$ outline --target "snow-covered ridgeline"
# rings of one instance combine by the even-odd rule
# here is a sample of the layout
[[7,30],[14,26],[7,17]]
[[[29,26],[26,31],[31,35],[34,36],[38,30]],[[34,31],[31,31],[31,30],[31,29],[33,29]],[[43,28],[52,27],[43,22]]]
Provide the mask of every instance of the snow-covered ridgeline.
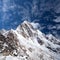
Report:
[[[34,23],[32,23],[25,21],[20,25],[18,26],[16,30],[11,29],[11,30],[5,32],[1,35],[0,36],[1,40],[2,39],[0,43],[2,44],[0,46],[4,45],[3,46],[3,48],[0,47],[1,51],[1,52],[0,56],[1,54],[0,58],[1,56],[0,60],[4,60],[2,59],[9,60],[11,57],[12,60],[16,60],[14,59],[19,60],[24,60],[22,59],[27,60],[44,60],[42,59],[47,60],[60,60],[60,56],[59,58],[60,54],[60,41],[54,37],[55,36],[48,34],[50,35],[46,35],[39,30],[37,29],[38,23],[37,25]],[[2,43],[3,42],[5,43]]]

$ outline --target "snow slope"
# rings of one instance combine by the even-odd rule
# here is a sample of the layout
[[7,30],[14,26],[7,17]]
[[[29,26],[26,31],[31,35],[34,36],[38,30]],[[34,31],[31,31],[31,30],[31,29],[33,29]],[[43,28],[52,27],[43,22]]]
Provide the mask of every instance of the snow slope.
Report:
[[36,28],[35,29],[35,25],[37,28],[36,24],[25,21],[20,25],[18,26],[16,30],[14,30],[12,29],[2,34],[1,36],[4,36],[4,39],[6,39],[1,41],[3,42],[4,40],[4,43],[3,44],[1,43],[2,44],[1,47],[3,45],[3,47],[1,50],[2,51],[0,55],[0,60],[60,60],[60,41],[57,39],[52,35],[51,34],[47,35],[46,35],[40,31]]

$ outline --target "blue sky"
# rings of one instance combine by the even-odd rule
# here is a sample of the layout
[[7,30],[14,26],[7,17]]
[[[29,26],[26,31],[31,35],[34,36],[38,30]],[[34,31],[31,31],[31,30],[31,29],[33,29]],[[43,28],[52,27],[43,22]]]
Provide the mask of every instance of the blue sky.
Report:
[[25,5],[33,3],[30,1],[32,0],[28,1],[30,0],[0,0],[0,29],[6,28],[4,29],[9,29],[13,28],[13,29],[17,27],[21,22],[23,22],[24,19],[30,19],[29,14],[29,12],[25,6]]
[[42,32],[47,33],[51,33],[55,35],[58,34],[59,36],[60,32],[60,27],[59,29],[60,25],[60,0],[0,0],[0,30],[3,29],[7,29],[7,30],[12,28],[13,29],[17,29],[15,28],[19,25],[25,20],[32,22],[36,22],[40,24],[40,27],[39,28]]

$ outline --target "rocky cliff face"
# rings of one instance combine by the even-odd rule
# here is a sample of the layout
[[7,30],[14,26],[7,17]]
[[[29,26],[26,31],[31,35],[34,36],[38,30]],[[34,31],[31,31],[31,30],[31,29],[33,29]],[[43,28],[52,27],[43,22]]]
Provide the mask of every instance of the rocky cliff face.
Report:
[[60,41],[57,39],[52,35],[51,34],[47,35],[44,34],[40,31],[34,27],[34,22],[33,24],[29,22],[25,21],[20,25],[18,26],[16,30],[10,29],[12,30],[7,31],[2,34],[1,32],[0,35],[0,56],[1,56],[0,60],[4,60],[2,59],[9,60],[11,58],[12,60],[16,60],[14,59],[19,60],[60,60],[60,56],[59,58],[60,54]]
[[18,41],[15,35],[14,33],[13,35],[13,33],[9,31],[7,37],[3,36],[5,35],[0,34],[0,53],[3,53],[3,55],[10,55],[8,54],[13,55],[14,53],[12,52],[16,51],[17,52],[18,45]]

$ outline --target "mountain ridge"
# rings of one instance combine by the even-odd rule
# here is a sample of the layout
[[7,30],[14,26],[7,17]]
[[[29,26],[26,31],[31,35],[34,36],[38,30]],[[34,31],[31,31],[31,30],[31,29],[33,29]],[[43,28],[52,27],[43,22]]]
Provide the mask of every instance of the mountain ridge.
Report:
[[60,54],[60,41],[53,36],[52,34],[46,35],[36,28],[35,28],[33,24],[27,21],[25,21],[20,25],[18,26],[16,30],[10,29],[12,30],[7,31],[4,33],[2,34],[1,32],[0,39],[0,44],[1,42],[0,46],[3,46],[1,47],[0,47],[1,51],[0,49],[0,56],[5,56],[2,58],[0,58],[2,60],[4,59],[7,60],[10,58],[13,60],[17,59],[18,60],[24,60],[22,59],[27,60],[60,60],[60,56],[59,58]]

